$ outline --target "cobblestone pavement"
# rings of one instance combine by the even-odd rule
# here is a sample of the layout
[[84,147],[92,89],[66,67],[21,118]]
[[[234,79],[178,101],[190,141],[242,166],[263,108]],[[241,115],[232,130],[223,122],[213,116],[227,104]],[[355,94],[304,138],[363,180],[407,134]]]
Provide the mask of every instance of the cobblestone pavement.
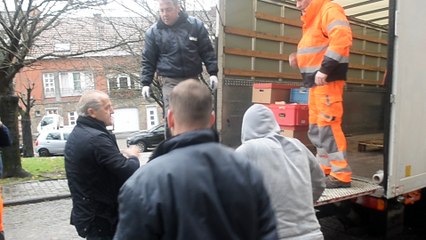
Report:
[[65,199],[29,204],[4,207],[3,220],[4,222],[5,236],[7,240],[73,240],[82,239],[77,234],[75,229],[69,222],[71,208],[72,204],[70,198]]
[[70,195],[66,179],[58,179],[60,180],[42,181],[32,181],[8,185],[4,185],[2,194],[4,201],[4,206],[32,203],[49,200],[55,200],[69,197]]

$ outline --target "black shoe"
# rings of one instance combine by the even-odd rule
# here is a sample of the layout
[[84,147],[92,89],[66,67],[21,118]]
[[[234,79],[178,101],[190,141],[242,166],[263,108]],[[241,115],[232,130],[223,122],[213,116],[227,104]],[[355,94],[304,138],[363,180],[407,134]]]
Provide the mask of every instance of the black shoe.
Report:
[[351,186],[351,182],[342,182],[335,178],[329,175],[326,179],[326,188],[350,188]]

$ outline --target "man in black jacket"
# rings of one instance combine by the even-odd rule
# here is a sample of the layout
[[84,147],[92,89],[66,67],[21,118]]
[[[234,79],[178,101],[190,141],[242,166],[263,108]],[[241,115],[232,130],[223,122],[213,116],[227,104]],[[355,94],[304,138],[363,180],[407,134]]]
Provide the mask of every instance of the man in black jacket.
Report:
[[140,166],[138,158],[139,152],[138,148],[134,147],[120,151],[117,145],[115,137],[107,130],[106,126],[112,125],[113,107],[107,94],[100,91],[90,91],[82,95],[78,104],[78,116],[77,123],[70,135],[65,146],[65,167],[73,204],[71,216],[71,224],[75,225],[77,231],[80,236],[89,239],[103,240],[112,239],[116,228],[118,213],[118,207],[117,198],[120,187]]
[[142,55],[142,65],[141,82],[143,86],[142,90],[142,94],[145,99],[150,97],[150,87],[156,71],[161,78],[164,109],[164,117],[167,117],[167,111],[169,104],[169,95],[174,86],[180,82],[189,79],[197,79],[203,70],[202,66],[203,62],[210,76],[209,81],[210,87],[214,92],[218,83],[217,74],[218,70],[216,54],[212,45],[209,34],[202,21],[194,17],[188,15],[183,11],[181,11],[178,0],[158,0],[159,4],[160,20],[151,26],[146,32],[145,36],[144,49]]
[[275,217],[259,171],[252,166],[248,160],[236,154],[234,150],[219,144],[216,132],[210,128],[215,119],[212,109],[212,99],[209,89],[203,84],[196,80],[189,80],[180,83],[174,88],[170,96],[170,108],[168,112],[168,121],[173,137],[165,141],[157,147],[150,160],[145,166],[137,171],[121,188],[119,196],[119,222],[114,240],[147,240],[164,239],[177,240],[200,239],[242,239],[246,240],[263,239],[277,239]]

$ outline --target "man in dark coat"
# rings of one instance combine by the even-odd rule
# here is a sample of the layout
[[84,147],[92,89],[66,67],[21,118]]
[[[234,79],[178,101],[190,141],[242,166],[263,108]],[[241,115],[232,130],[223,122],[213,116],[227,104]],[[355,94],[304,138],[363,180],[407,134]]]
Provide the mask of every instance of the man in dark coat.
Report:
[[180,83],[174,88],[170,96],[170,108],[168,112],[168,121],[173,137],[160,144],[153,154],[150,161],[142,168],[137,171],[121,188],[119,196],[119,222],[114,240],[140,240],[169,239],[177,240],[200,239],[242,239],[246,240],[257,239],[277,239],[275,217],[259,171],[252,166],[248,160],[237,154],[233,150],[218,143],[218,136],[211,128],[215,118],[212,108],[212,99],[209,89],[203,84],[196,80],[189,80]]
[[169,102],[168,98],[172,88],[182,81],[192,78],[198,78],[198,75],[202,73],[204,64],[210,76],[209,83],[210,87],[215,90],[218,83],[217,74],[218,70],[216,54],[213,47],[207,30],[204,23],[200,20],[192,16],[188,16],[187,13],[181,10],[178,0],[158,0],[159,6],[160,19],[147,30],[145,36],[145,44],[142,56],[142,61],[141,82],[143,86],[142,95],[146,98],[150,96],[149,89],[156,71],[163,79],[163,84],[162,88],[165,108],[167,108]]
[[71,224],[75,225],[77,231],[80,236],[89,239],[112,239],[116,228],[118,213],[118,205],[117,198],[119,190],[123,183],[138,169],[140,165],[138,157],[139,151],[137,147],[134,147],[120,151],[117,145],[115,137],[107,130],[106,126],[112,125],[112,120],[113,108],[108,95],[100,91],[91,91],[84,94],[79,101],[77,110],[79,115],[76,125],[69,137],[65,149],[65,167],[73,203],[73,207],[71,215]]
[[[167,110],[169,106],[169,95],[175,85],[182,81],[198,77],[203,72],[203,63],[209,75],[209,85],[212,90],[216,90],[218,83],[217,74],[218,70],[216,54],[204,23],[196,17],[190,16],[184,11],[182,11],[178,0],[158,0],[160,19],[149,28],[146,32],[144,42],[144,49],[142,53],[142,69],[141,74],[142,94],[145,99],[150,98],[150,86],[156,73],[160,76],[162,96],[163,96],[164,117],[167,117]],[[169,127],[166,124],[166,138],[170,137]]]

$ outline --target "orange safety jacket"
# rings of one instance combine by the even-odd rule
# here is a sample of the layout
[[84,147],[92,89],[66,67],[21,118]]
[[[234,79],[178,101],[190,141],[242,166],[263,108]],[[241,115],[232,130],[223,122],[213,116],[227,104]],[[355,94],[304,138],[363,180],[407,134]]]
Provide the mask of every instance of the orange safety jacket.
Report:
[[346,80],[346,75],[348,67],[350,47],[352,46],[352,33],[343,8],[339,5],[329,0],[312,0],[305,13],[301,18],[303,25],[303,34],[297,49],[297,62],[306,87],[311,87],[315,85],[315,73],[319,71],[328,75],[327,80],[329,82],[339,80]]

